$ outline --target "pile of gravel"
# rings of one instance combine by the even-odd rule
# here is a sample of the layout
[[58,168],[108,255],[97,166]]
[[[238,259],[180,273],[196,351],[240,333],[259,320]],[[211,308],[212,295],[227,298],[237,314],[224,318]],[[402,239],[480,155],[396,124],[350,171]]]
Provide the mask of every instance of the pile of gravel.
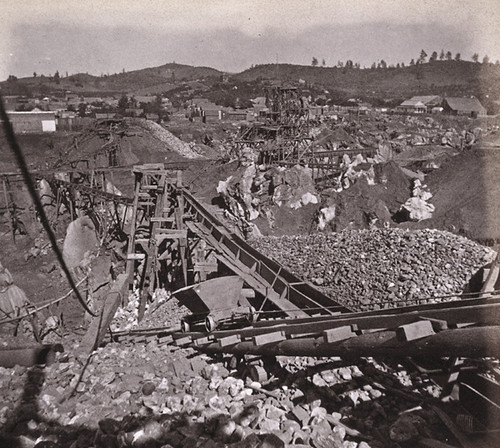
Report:
[[495,252],[468,239],[448,232],[433,230],[408,231],[399,229],[373,229],[369,230],[345,230],[339,233],[322,233],[307,235],[272,237],[264,237],[251,242],[254,247],[283,265],[301,278],[314,284],[326,294],[340,303],[355,309],[376,309],[420,302],[421,300],[436,301],[442,296],[451,296],[460,294],[473,276],[479,269],[493,260]]

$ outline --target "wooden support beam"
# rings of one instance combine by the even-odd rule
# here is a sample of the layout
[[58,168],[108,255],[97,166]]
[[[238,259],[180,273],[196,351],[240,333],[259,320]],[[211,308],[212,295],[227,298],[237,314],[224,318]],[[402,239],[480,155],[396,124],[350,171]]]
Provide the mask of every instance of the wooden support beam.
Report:
[[185,337],[175,339],[175,345],[179,346],[183,346],[191,344],[192,340],[193,339],[189,336],[183,336]]
[[222,338],[219,338],[217,341],[218,346],[221,347],[225,347],[239,343],[241,340],[240,336],[235,334],[235,335],[230,336]]
[[399,340],[407,341],[411,341],[419,339],[435,334],[431,322],[428,320],[424,320],[400,326],[397,330],[397,336]]
[[[356,336],[355,329],[350,325],[323,331],[323,340],[328,343],[333,342],[344,340]],[[356,329],[358,327],[354,326]]]
[[146,256],[144,253],[129,253],[131,254],[127,254],[127,260],[144,260]]
[[285,336],[284,332],[279,331],[277,332],[268,333],[256,336],[253,339],[253,345],[258,346],[270,343],[282,341],[286,339],[286,334]]

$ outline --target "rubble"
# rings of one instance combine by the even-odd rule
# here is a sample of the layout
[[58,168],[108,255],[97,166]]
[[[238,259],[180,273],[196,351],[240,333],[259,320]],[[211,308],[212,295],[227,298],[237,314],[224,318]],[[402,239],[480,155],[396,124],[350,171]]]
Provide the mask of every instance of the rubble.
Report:
[[[109,344],[95,351],[82,375],[83,361],[70,353],[59,353],[55,363],[47,367],[0,369],[0,383],[5,387],[4,406],[1,410],[3,429],[0,439],[19,442],[22,433],[23,442],[34,444],[50,440],[58,446],[93,446],[97,448],[110,446],[127,447],[194,446],[219,448],[249,446],[262,448],[267,446],[360,447],[381,446],[373,436],[374,431],[362,423],[368,404],[377,410],[371,414],[374,421],[385,423],[386,437],[402,433],[400,420],[390,412],[395,403],[384,395],[372,394],[373,388],[368,383],[375,379],[382,384],[388,384],[389,378],[370,360],[364,373],[356,366],[334,366],[331,361],[281,357],[278,361],[281,370],[280,379],[270,392],[264,393],[263,385],[242,381],[235,370],[230,372],[222,365],[190,350],[162,344],[153,338],[143,344]],[[29,402],[23,402],[23,391],[37,375],[40,381],[38,392]],[[316,374],[311,369],[319,369],[326,383],[319,387],[313,385]],[[422,419],[418,427],[427,428],[427,419]],[[426,428],[418,434],[433,435]],[[397,409],[407,409],[402,401]]]
[[272,217],[268,213],[272,205],[289,208],[295,210],[307,204],[317,204],[319,200],[312,177],[312,172],[309,168],[296,165],[290,168],[276,167],[268,168],[257,165],[253,162],[241,167],[232,175],[224,181],[220,181],[216,191],[222,197],[229,212],[235,217],[246,220],[252,221],[262,215],[267,217],[272,227]]
[[[431,428],[432,416],[422,407],[417,411],[407,409],[437,394],[434,386],[400,368],[361,359],[359,366],[331,359],[334,365],[320,366],[324,360],[294,358],[278,359],[281,371],[266,384],[252,383],[239,371],[231,370],[219,359],[210,359],[192,350],[168,345],[168,337],[144,336],[113,342],[104,334],[107,344],[81,356],[81,326],[71,334],[60,334],[66,348],[54,364],[46,367],[0,369],[0,385],[2,392],[0,444],[27,446],[118,447],[130,446],[187,447],[273,447],[290,446],[364,448],[414,443],[423,438],[446,440],[444,433]],[[338,300],[356,309],[376,309],[425,299],[439,300],[442,295],[457,297],[476,270],[492,259],[492,252],[469,240],[444,232],[373,229],[369,230],[263,239],[254,244]],[[379,147],[375,160],[358,157],[353,161],[345,158],[337,185],[321,205],[322,228],[384,227],[412,193],[410,178],[423,182],[431,163],[437,167],[447,157],[466,148],[480,133],[461,133],[429,117],[378,117],[370,117],[362,124],[347,120],[324,131],[314,142],[325,149]],[[320,202],[309,168],[298,166],[288,169],[257,166],[253,152],[230,178],[221,183],[220,193],[234,215],[250,221],[265,219],[276,232],[283,231],[278,213],[284,209],[296,216]],[[122,132],[120,164],[129,165],[144,157],[164,160],[166,151],[188,158],[200,156],[194,145],[178,141],[166,129],[142,121]],[[93,271],[85,287],[90,295],[107,287],[118,270],[118,262],[89,256],[87,237],[79,235],[76,255],[69,251],[67,259],[75,259],[71,266]],[[149,327],[176,327],[187,310],[177,306],[168,291],[157,290],[142,325]],[[111,334],[137,328],[138,290],[120,306],[110,326]],[[30,262],[49,253],[41,241],[25,252]],[[144,145],[158,144],[149,154],[142,146],[132,153],[135,133],[143,132]],[[48,263],[37,269],[39,275],[58,274],[56,265]],[[429,198],[418,184],[414,197],[425,201]],[[439,157],[427,158],[423,151],[430,146]],[[425,180],[433,188],[440,189],[430,173]],[[86,148],[82,141],[83,153],[92,155],[96,145]],[[109,149],[113,139],[102,145],[99,136],[99,149]],[[409,204],[410,211],[431,212]],[[52,315],[47,328],[59,326]],[[415,214],[412,219],[430,219],[429,215]]]
[[404,212],[408,215],[408,219],[412,221],[420,221],[431,218],[435,208],[433,205],[428,203],[427,201],[432,198],[432,194],[426,190],[427,186],[422,184],[419,179],[414,179],[414,187],[412,193],[412,197],[407,200],[402,206],[400,212]]

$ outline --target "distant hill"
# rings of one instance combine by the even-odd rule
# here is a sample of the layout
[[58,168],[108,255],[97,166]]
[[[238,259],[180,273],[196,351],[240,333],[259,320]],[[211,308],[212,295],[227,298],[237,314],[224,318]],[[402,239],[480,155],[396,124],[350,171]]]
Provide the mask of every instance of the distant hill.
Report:
[[81,73],[69,76],[56,78],[43,76],[30,77],[1,82],[0,89],[4,95],[39,93],[44,94],[70,91],[75,93],[108,94],[134,93],[138,94],[159,93],[170,90],[182,83],[198,80],[206,80],[210,82],[219,81],[223,72],[207,67],[196,67],[172,63],[161,66],[110,75],[96,76]]
[[482,64],[464,61],[434,61],[434,62],[398,68],[389,68],[369,69],[316,67],[285,64],[275,64],[259,65],[234,76],[239,80],[249,81],[258,79],[263,80],[280,80],[284,82],[297,83],[300,78],[309,85],[321,86],[330,91],[339,93],[343,96],[357,97],[361,96],[380,98],[409,97],[413,95],[434,94],[446,96],[464,96],[473,95],[484,98],[488,95],[500,99],[500,66],[491,64]]
[[61,94],[67,91],[90,95],[123,94],[153,94],[171,91],[186,83],[198,94],[204,91],[221,91],[225,96],[233,84],[241,86],[250,83],[255,87],[245,96],[243,89],[233,91],[232,95],[236,95],[243,99],[250,94],[256,96],[256,87],[271,83],[298,85],[315,93],[328,89],[331,99],[335,101],[349,98],[361,98],[375,103],[394,102],[416,95],[435,94],[445,96],[468,96],[473,95],[479,98],[487,108],[500,99],[500,65],[476,63],[465,61],[436,61],[428,63],[397,68],[359,69],[355,68],[319,67],[284,64],[273,64],[259,65],[229,77],[229,83],[221,83],[222,72],[208,67],[196,67],[172,63],[161,66],[111,75],[97,76],[79,74],[58,78],[41,76],[10,80],[0,83],[0,89],[4,95],[15,94],[27,95],[36,94]]

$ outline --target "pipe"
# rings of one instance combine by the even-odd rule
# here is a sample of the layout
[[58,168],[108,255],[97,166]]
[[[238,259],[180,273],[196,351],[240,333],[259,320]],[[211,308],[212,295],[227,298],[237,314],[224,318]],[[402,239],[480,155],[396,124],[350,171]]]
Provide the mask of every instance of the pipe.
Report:
[[325,343],[322,337],[296,338],[257,346],[251,341],[246,341],[224,347],[215,342],[199,347],[199,350],[209,353],[251,354],[260,355],[307,356],[330,357],[334,356],[347,357],[381,356],[423,356],[434,357],[453,356],[474,358],[479,357],[496,357],[500,355],[500,326],[479,327],[445,330],[431,336],[412,341],[401,341],[396,336],[396,331],[383,331],[361,335],[339,342]]
[[55,353],[64,351],[62,344],[52,344],[50,345],[36,345],[18,348],[5,348],[0,350],[0,366],[6,368],[10,368],[16,365],[27,366],[27,367],[39,364],[44,364],[49,365],[55,361]]

